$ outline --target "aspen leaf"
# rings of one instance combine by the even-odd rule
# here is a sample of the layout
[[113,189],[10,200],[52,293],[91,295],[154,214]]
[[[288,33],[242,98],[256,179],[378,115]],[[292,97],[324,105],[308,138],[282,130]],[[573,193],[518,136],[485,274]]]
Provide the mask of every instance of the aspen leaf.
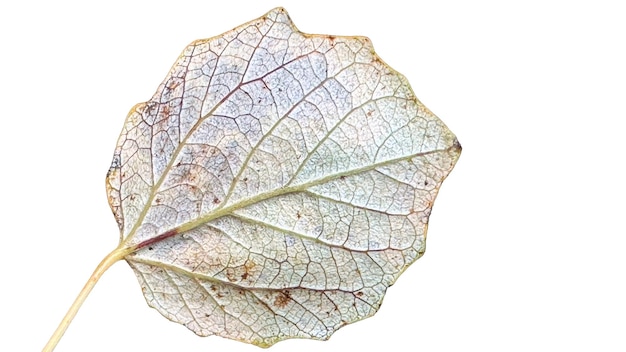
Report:
[[260,18],[213,38],[193,42],[184,50],[151,100],[133,107],[122,130],[106,180],[108,199],[120,229],[120,246],[101,263],[100,276],[113,262],[124,258],[136,274],[148,304],[166,317],[202,336],[217,335],[265,347],[288,338],[328,339],[336,329],[375,314],[387,289],[405,269],[424,253],[428,218],[439,187],[462,152],[457,139],[440,120],[417,100],[405,78],[385,64],[375,53],[368,38],[305,34],[298,31],[283,8],[276,8]]

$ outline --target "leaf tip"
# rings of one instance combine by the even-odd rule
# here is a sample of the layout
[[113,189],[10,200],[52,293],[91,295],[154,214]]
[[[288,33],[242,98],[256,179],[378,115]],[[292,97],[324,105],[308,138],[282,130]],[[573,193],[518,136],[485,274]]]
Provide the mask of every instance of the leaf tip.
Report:
[[462,151],[462,147],[458,139],[455,137],[451,148],[459,153],[463,152]]

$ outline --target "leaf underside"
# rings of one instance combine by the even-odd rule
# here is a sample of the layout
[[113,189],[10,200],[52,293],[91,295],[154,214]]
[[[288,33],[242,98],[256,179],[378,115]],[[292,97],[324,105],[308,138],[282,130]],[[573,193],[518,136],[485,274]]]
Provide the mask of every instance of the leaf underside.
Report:
[[135,272],[148,303],[168,319],[183,324],[200,336],[218,335],[265,347],[287,338],[326,339],[341,326],[373,315],[379,308],[386,290],[406,268],[424,253],[428,218],[439,187],[460,156],[461,146],[444,124],[418,101],[405,78],[385,64],[375,53],[368,38],[312,35],[299,32],[284,9],[276,8],[260,18],[213,38],[193,42],[185,49],[151,100],[134,107],[128,116],[119,139],[107,178],[108,198],[121,232],[121,245],[132,250],[125,258]]

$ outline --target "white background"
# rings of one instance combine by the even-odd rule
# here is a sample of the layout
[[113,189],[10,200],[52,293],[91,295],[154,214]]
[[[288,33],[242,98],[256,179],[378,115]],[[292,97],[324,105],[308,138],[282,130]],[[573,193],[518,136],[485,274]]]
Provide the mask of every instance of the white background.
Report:
[[[263,14],[275,6],[285,6],[297,26],[305,32],[369,36],[382,59],[407,76],[417,96],[451,128],[464,147],[460,161],[443,186],[431,217],[427,252],[391,287],[377,316],[341,329],[328,342],[293,340],[277,344],[270,351],[420,350],[424,351],[626,351],[626,259],[624,141],[626,110],[626,11],[609,1],[491,1],[422,1],[404,2],[389,0],[350,4],[340,1],[211,1],[132,4],[125,2],[22,2],[18,5],[0,4],[0,145],[1,287],[2,351],[40,351],[98,261],[117,245],[118,231],[105,197],[104,177],[127,112],[136,103],[149,99],[183,48],[192,40],[216,35]],[[120,261],[104,275],[63,338],[56,351],[261,351],[257,347],[216,337],[200,338],[179,325],[169,322],[147,306],[131,269]]]

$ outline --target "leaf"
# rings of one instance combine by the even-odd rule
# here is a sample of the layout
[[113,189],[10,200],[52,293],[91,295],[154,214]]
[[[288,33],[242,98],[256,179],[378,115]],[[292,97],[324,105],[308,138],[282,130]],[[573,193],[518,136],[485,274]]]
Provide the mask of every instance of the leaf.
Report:
[[368,38],[312,35],[299,32],[281,7],[261,17],[214,38],[195,41],[185,49],[151,100],[133,107],[125,122],[106,181],[109,202],[120,229],[120,245],[95,272],[96,279],[116,260],[124,258],[134,270],[148,304],[169,319],[182,324],[200,336],[218,335],[265,347],[287,338],[328,339],[336,329],[375,314],[387,289],[407,267],[424,253],[428,218],[439,187],[460,156],[461,146],[444,124],[418,101],[405,78],[385,64],[375,53]]

